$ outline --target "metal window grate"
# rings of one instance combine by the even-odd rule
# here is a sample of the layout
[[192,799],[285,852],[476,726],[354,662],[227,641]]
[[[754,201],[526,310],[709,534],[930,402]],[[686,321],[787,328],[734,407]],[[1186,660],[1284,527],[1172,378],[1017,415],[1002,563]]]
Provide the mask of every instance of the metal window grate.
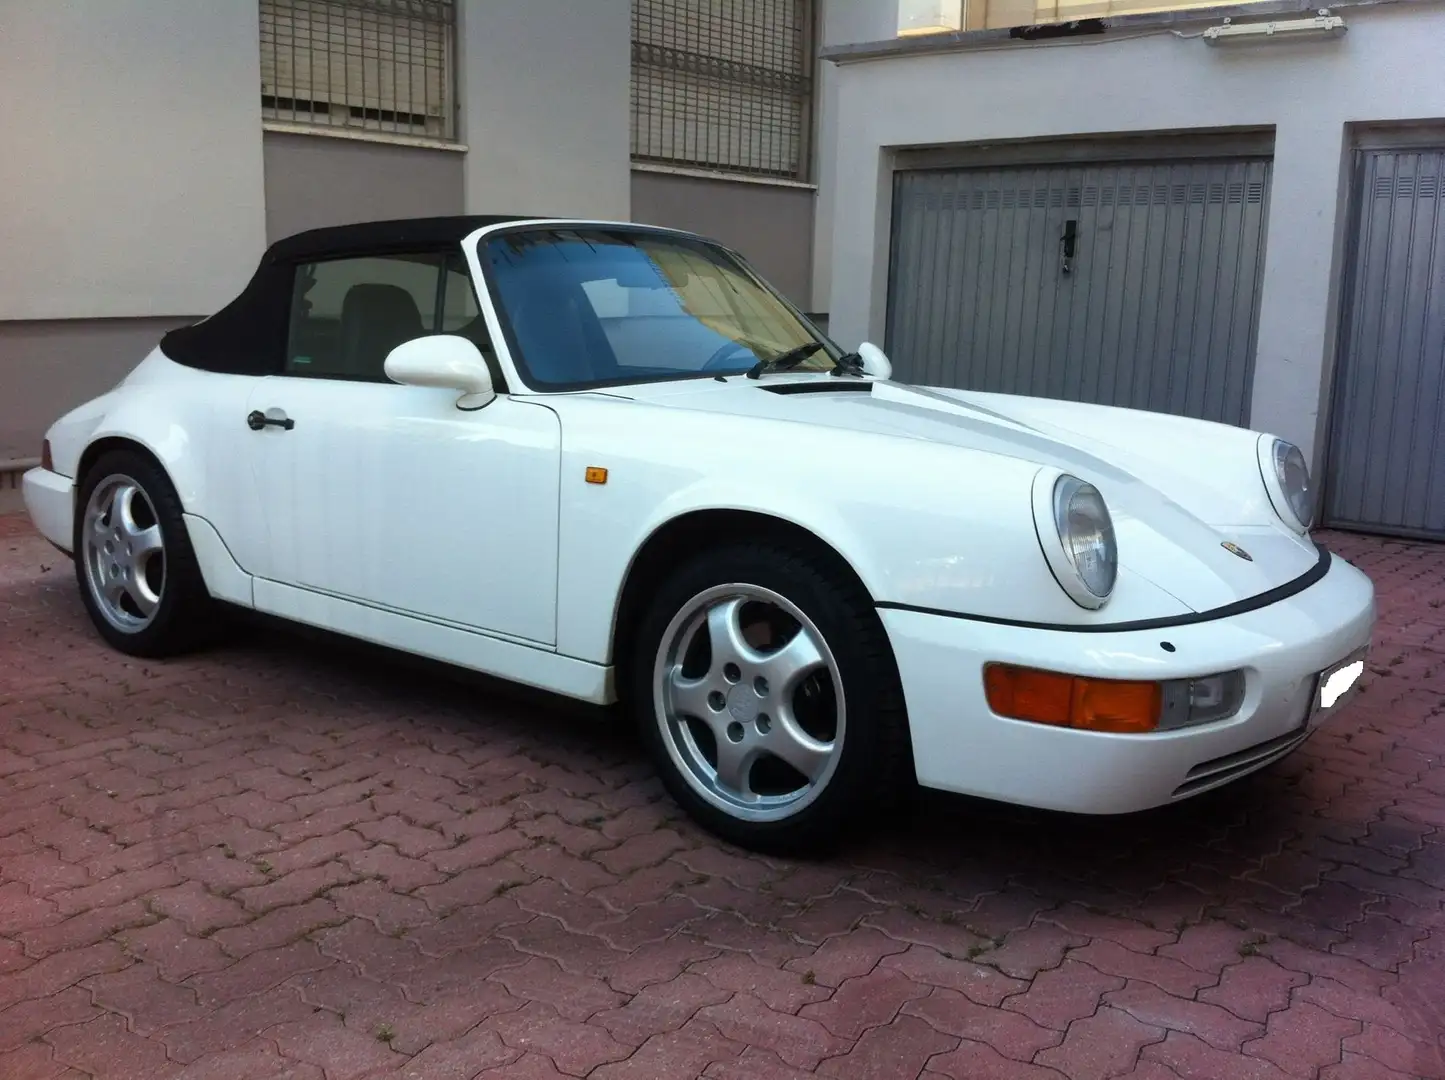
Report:
[[265,119],[446,139],[454,138],[454,74],[455,0],[260,0],[261,107]]
[[813,0],[632,0],[632,106],[631,147],[633,160],[791,179],[808,179],[813,52]]

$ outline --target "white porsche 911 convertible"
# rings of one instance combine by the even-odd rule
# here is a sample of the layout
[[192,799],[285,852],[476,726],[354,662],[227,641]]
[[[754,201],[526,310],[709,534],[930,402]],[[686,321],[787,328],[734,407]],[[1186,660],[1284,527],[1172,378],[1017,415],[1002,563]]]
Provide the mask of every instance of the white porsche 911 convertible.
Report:
[[1313,499],[1301,451],[1269,435],[1170,416],[1099,406],[897,384],[878,348],[842,351],[727,248],[684,232],[609,222],[465,217],[369,223],[310,231],[273,244],[243,292],[209,319],[172,331],[117,387],[57,420],[22,487],[38,531],[74,558],[80,592],[98,633],[122,652],[156,658],[202,642],[222,605],[238,605],[595,703],[621,702],[637,719],[670,794],[706,827],[746,847],[804,849],[833,839],[910,783],[1039,807],[1102,815],[1157,807],[1225,784],[1289,754],[1346,701],[1362,671],[1376,613],[1371,581],[1309,539]]

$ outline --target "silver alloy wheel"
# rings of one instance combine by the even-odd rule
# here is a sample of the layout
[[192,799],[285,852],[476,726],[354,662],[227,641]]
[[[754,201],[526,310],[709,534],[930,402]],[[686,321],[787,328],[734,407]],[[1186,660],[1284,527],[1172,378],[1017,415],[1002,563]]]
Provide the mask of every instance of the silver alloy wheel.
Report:
[[710,804],[738,820],[763,823],[796,815],[822,793],[836,770],[846,731],[846,709],[840,669],[821,632],[795,604],[771,590],[744,584],[726,584],[706,590],[684,605],[663,633],[653,671],[655,713],[668,754],[692,789]]
[[163,540],[155,508],[142,487],[128,475],[112,474],[95,486],[85,509],[81,532],[82,557],[88,586],[94,603],[107,622],[123,633],[136,634],[149,626],[158,610],[166,582]]

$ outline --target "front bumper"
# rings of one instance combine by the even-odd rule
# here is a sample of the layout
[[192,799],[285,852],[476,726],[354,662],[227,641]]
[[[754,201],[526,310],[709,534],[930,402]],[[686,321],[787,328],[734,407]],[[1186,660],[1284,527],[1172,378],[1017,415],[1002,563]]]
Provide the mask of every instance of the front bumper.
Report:
[[[1368,577],[1335,555],[1326,574],[1310,588],[1267,607],[1222,619],[1162,629],[1116,633],[1087,633],[1019,628],[902,610],[880,610],[898,662],[908,710],[917,777],[923,786],[1042,808],[1089,814],[1127,813],[1167,804],[1215,788],[1263,767],[1290,752],[1352,699],[1348,694],[1328,710],[1315,708],[1318,675],[1368,648],[1375,620],[1374,588]],[[1235,717],[1198,727],[1141,735],[1110,734],[1041,725],[999,717],[987,706],[982,667],[992,661],[1104,678],[1170,680],[1244,669],[1247,683],[1245,701]]]
[[74,485],[72,479],[37,466],[29,470],[22,476],[22,497],[28,513],[35,527],[50,543],[67,553],[71,553],[73,545]]

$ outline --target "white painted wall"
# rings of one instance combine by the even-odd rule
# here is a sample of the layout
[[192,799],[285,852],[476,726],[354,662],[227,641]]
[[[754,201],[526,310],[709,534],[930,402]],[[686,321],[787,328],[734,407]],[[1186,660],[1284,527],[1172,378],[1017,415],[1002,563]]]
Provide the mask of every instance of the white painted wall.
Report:
[[255,0],[198,3],[186,0],[0,0],[0,221],[0,320],[193,315],[211,312],[243,285],[264,248],[265,229],[258,77],[258,18]]
[[[815,207],[811,311],[827,313],[829,309],[833,266],[832,223],[835,203],[832,176],[838,142],[837,98],[841,72],[834,64],[824,60],[819,66],[816,90],[816,147],[818,192]],[[893,36],[896,30],[898,0],[818,0],[818,39],[820,49],[837,45],[882,40]]]
[[[847,63],[835,69],[835,116],[821,134],[821,189],[817,249],[832,267],[826,303],[831,335],[850,347],[868,339],[881,342],[884,327],[891,191],[888,166],[890,148],[1022,138],[1274,125],[1276,148],[1251,423],[1319,452],[1327,420],[1325,386],[1333,364],[1337,236],[1346,206],[1347,123],[1445,119],[1445,74],[1439,50],[1445,39],[1445,5],[1423,2],[1337,9],[1350,26],[1343,40],[1273,43],[1260,47],[1215,47],[1163,33],[1132,40],[1091,39],[1064,45],[1007,45],[1001,48]],[[897,0],[828,0],[831,42],[833,19],[871,27],[853,42],[888,38],[875,28],[895,13]]]
[[467,213],[507,213],[628,219],[630,207],[630,0],[506,0],[465,0],[461,6],[462,139],[469,147],[464,171]]

